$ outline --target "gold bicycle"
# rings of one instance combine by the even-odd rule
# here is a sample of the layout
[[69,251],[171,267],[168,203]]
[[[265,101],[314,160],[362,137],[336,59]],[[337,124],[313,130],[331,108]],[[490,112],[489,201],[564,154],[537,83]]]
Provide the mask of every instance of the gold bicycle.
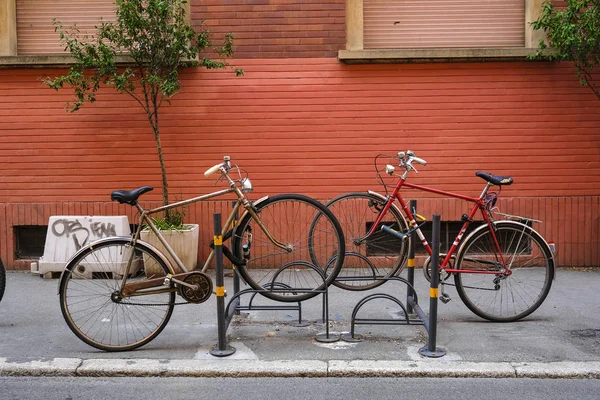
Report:
[[[334,281],[342,266],[345,252],[343,233],[337,220],[325,206],[310,197],[297,194],[285,194],[264,197],[253,202],[246,197],[253,187],[244,170],[232,164],[227,155],[222,162],[206,170],[205,176],[220,174],[218,181],[226,181],[230,188],[153,209],[144,209],[138,202],[139,196],[153,189],[147,185],[134,190],[119,190],[112,193],[111,199],[135,207],[139,212],[139,224],[133,236],[104,238],[86,245],[75,254],[67,264],[60,278],[59,289],[61,311],[70,329],[87,344],[106,351],[119,351],[130,350],[148,343],[160,333],[168,322],[176,304],[202,303],[210,297],[213,287],[212,280],[206,272],[214,256],[213,250],[201,269],[189,271],[163,237],[152,220],[151,216],[171,209],[233,193],[237,199],[224,225],[224,240],[231,239],[231,250],[223,245],[223,253],[235,266],[247,284],[268,298],[280,301],[300,301],[313,297]],[[152,245],[139,239],[142,229],[150,229],[165,247],[175,264],[162,252]],[[235,227],[227,231],[237,214],[243,207],[243,213]]]

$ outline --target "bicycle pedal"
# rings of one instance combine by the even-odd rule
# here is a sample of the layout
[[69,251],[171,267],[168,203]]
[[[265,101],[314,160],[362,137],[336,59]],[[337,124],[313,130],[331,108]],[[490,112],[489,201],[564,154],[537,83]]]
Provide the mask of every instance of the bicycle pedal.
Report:
[[446,293],[442,293],[439,298],[441,302],[442,301],[445,304],[451,301],[451,297],[447,294]]

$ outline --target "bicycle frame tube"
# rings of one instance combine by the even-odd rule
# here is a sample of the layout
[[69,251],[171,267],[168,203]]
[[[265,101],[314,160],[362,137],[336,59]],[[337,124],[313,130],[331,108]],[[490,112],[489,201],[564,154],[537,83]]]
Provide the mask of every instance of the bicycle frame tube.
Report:
[[400,193],[401,186],[446,196],[461,199],[474,204],[467,218],[440,266],[444,270],[449,273],[459,273],[463,272],[489,274],[494,272],[475,270],[463,270],[447,268],[452,257],[470,224],[478,210],[481,210],[481,214],[485,222],[490,228],[496,249],[506,272],[506,264],[503,256],[490,219],[488,215],[485,211],[485,206],[482,199],[484,198],[488,190],[492,185],[488,183],[478,198],[445,191],[425,186],[407,183],[404,179],[400,179],[377,219],[365,237],[365,238],[373,234],[392,204],[394,199],[398,200],[405,215],[408,219],[410,226],[414,227],[418,237],[429,255],[432,256],[432,250],[424,235],[418,227],[414,216]]
[[[252,204],[246,200],[242,191],[236,186],[235,182],[225,175],[230,184],[230,188],[178,202],[148,210],[144,210],[139,204],[135,204],[140,213],[139,224],[138,229],[134,237],[133,245],[135,246],[142,228],[145,225],[149,227],[180,269],[185,272],[189,272],[156,227],[149,216],[161,212],[171,209],[210,199],[216,197],[230,193],[236,193],[237,200],[232,210],[223,226],[222,231],[226,232],[228,227],[232,224],[238,212],[239,208],[243,205],[266,235],[275,245],[287,251],[291,251],[288,245],[283,244],[276,240],[264,225],[252,208]],[[203,273],[207,270],[211,263],[214,257],[214,250],[211,250],[201,270]],[[131,262],[127,265],[127,273],[128,273]]]

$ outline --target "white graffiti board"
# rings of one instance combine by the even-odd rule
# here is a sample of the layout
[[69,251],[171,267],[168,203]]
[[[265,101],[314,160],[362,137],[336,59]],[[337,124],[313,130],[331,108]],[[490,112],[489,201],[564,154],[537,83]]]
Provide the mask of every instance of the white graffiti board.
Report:
[[52,216],[49,220],[44,250],[44,254],[39,261],[39,273],[44,274],[51,272],[59,272],[63,270],[66,263],[79,249],[88,243],[101,238],[112,236],[127,236],[131,234],[128,220],[126,216]]

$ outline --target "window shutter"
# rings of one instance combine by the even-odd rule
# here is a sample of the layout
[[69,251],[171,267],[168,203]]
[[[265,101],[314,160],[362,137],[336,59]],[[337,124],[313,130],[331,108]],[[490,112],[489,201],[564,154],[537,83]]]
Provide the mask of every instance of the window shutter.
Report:
[[37,55],[64,54],[64,47],[60,44],[59,33],[54,31],[53,20],[55,18],[62,23],[63,27],[68,30],[75,22],[79,30],[83,32],[95,33],[94,26],[100,25],[101,17],[105,20],[115,21],[115,7],[114,0],[39,0],[35,1],[27,0],[17,0],[17,51],[19,55]]
[[525,2],[521,0],[430,0],[426,1],[406,0],[364,0],[364,49],[433,48],[479,48],[502,47],[523,47],[525,43]]

